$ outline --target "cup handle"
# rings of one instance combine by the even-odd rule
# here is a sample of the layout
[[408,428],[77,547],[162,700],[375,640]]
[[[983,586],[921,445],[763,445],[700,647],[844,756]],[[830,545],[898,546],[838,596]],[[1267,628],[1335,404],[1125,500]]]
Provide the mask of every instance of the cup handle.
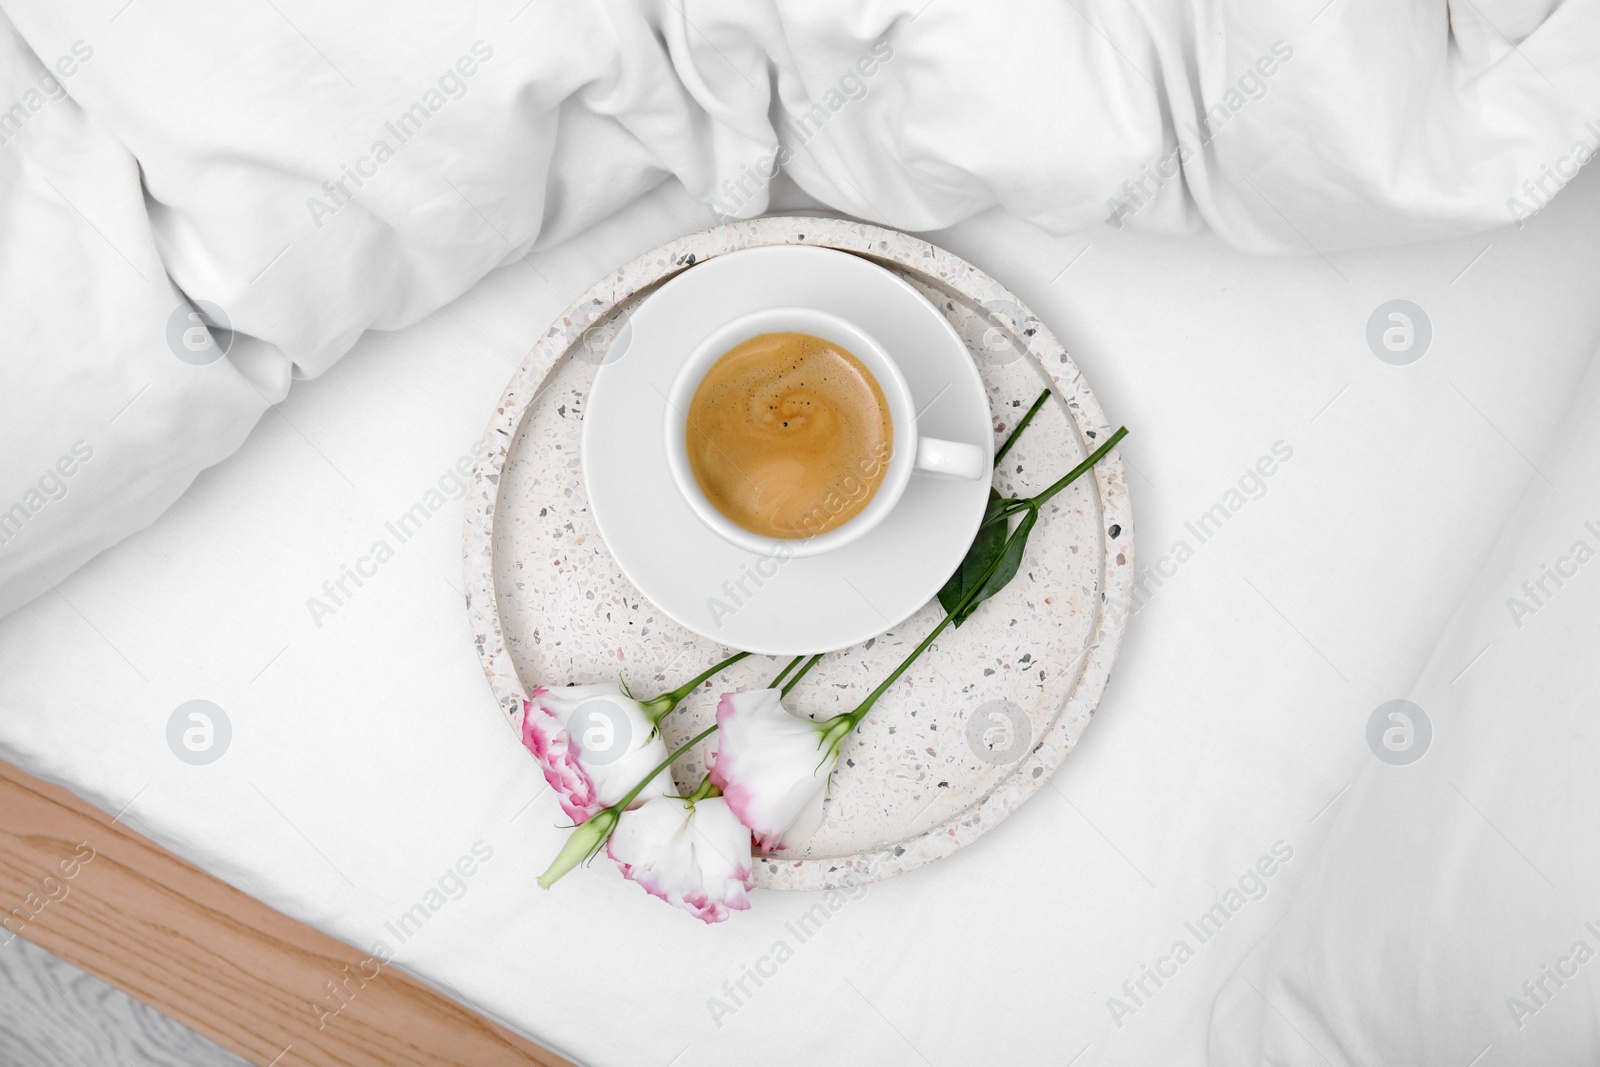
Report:
[[919,436],[914,466],[916,470],[970,480],[984,476],[989,465],[984,450],[975,445]]

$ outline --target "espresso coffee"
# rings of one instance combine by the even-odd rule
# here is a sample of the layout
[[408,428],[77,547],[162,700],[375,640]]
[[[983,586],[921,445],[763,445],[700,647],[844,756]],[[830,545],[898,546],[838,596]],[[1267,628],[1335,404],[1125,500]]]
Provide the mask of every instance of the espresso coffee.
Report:
[[842,526],[866,507],[884,479],[892,452],[893,428],[889,406],[877,381],[857,357],[840,345],[802,332],[777,332],[758,335],[733,347],[710,368],[696,390],[687,413],[686,441],[689,467],[707,500],[731,521],[758,535],[786,539],[811,537]]

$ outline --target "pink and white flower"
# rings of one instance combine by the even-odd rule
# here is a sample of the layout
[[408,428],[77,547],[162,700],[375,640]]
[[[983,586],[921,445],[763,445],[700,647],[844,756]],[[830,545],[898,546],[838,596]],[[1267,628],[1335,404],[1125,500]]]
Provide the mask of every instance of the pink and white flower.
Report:
[[[538,759],[567,816],[580,823],[621,799],[647,774],[666,760],[669,752],[640,703],[622,692],[617,685],[610,683],[559,688],[537,687],[523,703],[522,742]],[[653,780],[638,797],[640,801],[665,795]]]
[[625,877],[636,882],[650,894],[684,910],[709,924],[726,920],[731,910],[747,910],[750,906],[747,891],[753,888],[750,834],[722,798],[701,799],[692,803],[677,797],[657,796],[622,814],[607,846],[607,854],[617,863]]
[[778,688],[723,694],[717,709],[717,749],[707,757],[711,781],[721,789],[731,810],[752,833],[762,853],[804,842],[821,826],[829,777],[838,757],[836,748],[827,737],[831,723],[819,723],[791,712],[783,706]]

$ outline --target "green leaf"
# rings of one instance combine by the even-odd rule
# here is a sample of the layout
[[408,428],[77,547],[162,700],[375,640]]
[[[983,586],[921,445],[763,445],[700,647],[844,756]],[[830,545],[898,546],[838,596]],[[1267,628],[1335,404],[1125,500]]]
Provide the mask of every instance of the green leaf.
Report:
[[[980,604],[1002,590],[1018,572],[1031,531],[1038,519],[1039,513],[1037,507],[1030,507],[1005,543],[999,564],[972,599],[952,622],[958,627],[971,616]],[[995,529],[1004,529],[998,523]]]
[[991,487],[984,518],[985,525],[981,526],[961,563],[938,594],[938,599],[947,614],[957,607],[968,590],[974,587],[1003,549],[1006,539],[1007,524],[1002,522],[989,525],[989,520],[1005,502],[998,491]]

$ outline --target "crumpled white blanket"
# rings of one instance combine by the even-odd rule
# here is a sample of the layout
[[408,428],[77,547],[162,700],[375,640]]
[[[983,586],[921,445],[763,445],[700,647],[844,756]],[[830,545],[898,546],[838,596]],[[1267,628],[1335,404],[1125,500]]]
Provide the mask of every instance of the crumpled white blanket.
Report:
[[844,212],[913,231],[944,226],[998,204],[1056,233],[1104,224],[1177,232],[1207,224],[1244,249],[1312,255],[1347,246],[1411,241],[1493,226],[1537,212],[1600,145],[1600,0],[1305,0],[1267,5],[1162,0],[789,2],[721,0],[518,0],[462,7],[400,2],[329,5],[283,0],[247,6],[114,0],[83,6],[4,0],[0,47],[0,614],[26,602],[104,548],[152,522],[204,469],[229,455],[297,377],[322,374],[368,329],[399,329],[446,303],[499,264],[566,240],[663,180],[673,179],[729,217],[764,211],[770,176],[781,166],[808,193]]

